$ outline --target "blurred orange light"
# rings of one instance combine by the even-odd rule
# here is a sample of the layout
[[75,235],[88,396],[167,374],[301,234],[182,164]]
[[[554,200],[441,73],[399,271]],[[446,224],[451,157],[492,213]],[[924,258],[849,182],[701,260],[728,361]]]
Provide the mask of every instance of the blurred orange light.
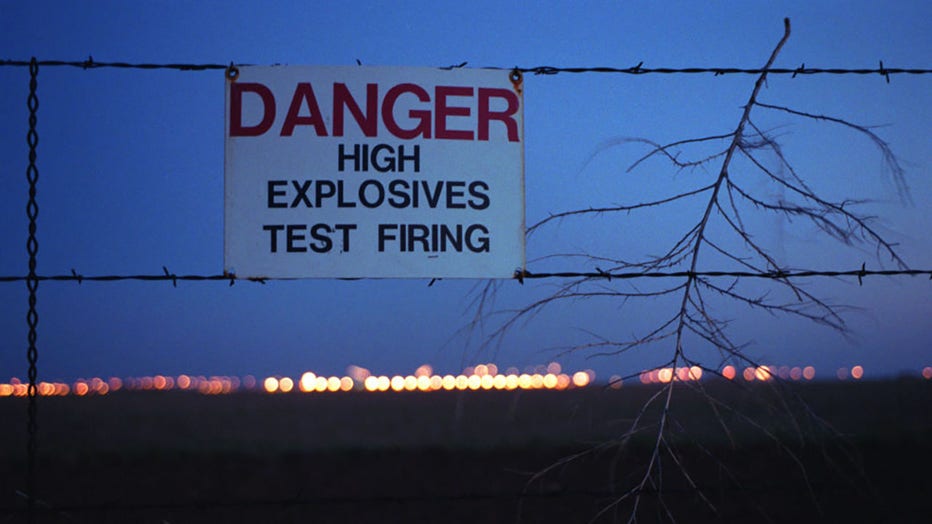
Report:
[[428,364],[424,364],[417,368],[414,374],[415,377],[419,377],[423,376],[428,377],[434,373],[432,367]]
[[355,385],[354,381],[351,377],[345,376],[340,378],[340,391],[345,391],[343,392],[349,391],[353,389]]
[[379,376],[377,382],[377,387],[378,391],[384,392],[390,390],[391,380],[386,376]]
[[429,386],[431,391],[437,391],[443,388],[443,377],[438,375],[434,375],[430,377],[430,382]]
[[864,371],[862,366],[858,365],[855,365],[855,366],[851,368],[851,377],[856,380],[860,380],[863,376]]
[[[264,389],[267,393],[275,393],[279,388],[279,381],[274,377],[267,377],[264,381],[263,385]],[[209,392],[209,384],[207,388]]]
[[767,381],[773,379],[773,374],[770,366],[763,365],[758,367],[757,368],[754,373],[756,379],[760,381]]
[[425,392],[430,390],[430,386],[431,380],[429,375],[421,375],[417,377],[417,389],[420,391]]
[[702,368],[698,366],[691,366],[689,369],[687,378],[690,380],[697,381],[701,379],[703,372]]
[[186,390],[191,387],[191,378],[188,376],[183,374],[178,376],[177,381],[178,387],[183,390]]
[[404,390],[405,382],[405,378],[401,376],[396,376],[391,377],[391,390],[398,392]]
[[486,374],[480,377],[480,385],[482,389],[488,390],[494,388],[494,376]]
[[733,380],[736,375],[736,370],[734,366],[730,365],[726,365],[722,370],[722,376],[728,380]]
[[923,368],[921,373],[923,378],[927,380],[932,379],[932,366],[927,366]]
[[512,373],[505,375],[505,390],[513,390],[519,388],[519,376],[515,373]]
[[418,382],[416,377],[409,375],[404,378],[403,388],[408,391],[413,391],[417,389]]
[[560,364],[556,362],[552,362],[547,365],[546,369],[547,373],[558,375],[562,372],[562,368]]
[[531,380],[531,376],[527,374],[522,374],[518,376],[518,387],[522,389],[530,389],[532,381]]
[[557,385],[558,381],[556,375],[552,373],[549,373],[543,376],[543,384],[544,388],[549,389],[554,389]]
[[123,382],[120,378],[116,377],[111,377],[108,382],[111,391],[119,391],[123,386]]
[[481,383],[482,379],[479,375],[474,374],[468,376],[467,381],[467,387],[471,390],[477,390],[481,387]]
[[0,397],[7,397],[12,396],[13,392],[13,386],[10,384],[0,383]]
[[744,369],[743,373],[743,377],[745,381],[752,381],[754,380],[756,376],[756,372],[755,368],[751,367],[748,367]]
[[160,375],[156,375],[153,379],[153,387],[157,390],[162,390],[166,388],[167,382],[165,377]]
[[442,388],[448,391],[453,390],[456,386],[456,377],[449,375],[445,375],[442,379]]
[[557,377],[557,382],[556,389],[561,390],[565,390],[570,386],[571,382],[571,378],[567,375],[561,372]]
[[484,364],[480,364],[476,366],[475,367],[474,374],[479,376],[482,377],[488,375],[489,373],[488,367]]
[[589,376],[586,372],[582,371],[577,371],[579,372],[574,373],[572,377],[572,381],[574,386],[579,387],[586,387],[589,383]]
[[801,379],[802,377],[802,369],[798,367],[793,367],[790,371],[789,375],[792,380],[797,381]]
[[803,368],[802,373],[803,377],[807,380],[812,380],[815,376],[815,368],[812,366],[807,366]]
[[347,368],[347,375],[355,381],[353,382],[363,383],[372,373],[367,369],[359,366],[353,365],[349,365]]
[[488,363],[487,365],[487,369],[488,373],[489,374],[494,376],[499,374],[499,370],[496,364],[492,363]]
[[89,387],[87,383],[82,381],[80,381],[75,383],[73,388],[76,395],[81,396],[86,395],[89,391]]
[[364,381],[364,387],[366,391],[373,392],[378,389],[378,378],[374,376],[367,376]]
[[536,373],[531,376],[531,389],[539,389],[543,387],[543,377],[540,373]]
[[505,375],[497,374],[493,376],[492,386],[497,390],[502,390],[506,388],[507,379],[506,379]]
[[287,393],[292,391],[294,387],[294,382],[291,378],[287,377],[282,377],[279,381],[279,390],[283,392],[283,393]]
[[674,372],[672,368],[664,368],[657,371],[657,377],[660,383],[668,383],[672,381],[674,376]]
[[316,376],[313,372],[307,371],[302,374],[302,375],[299,381],[299,387],[300,391],[305,392],[311,392],[315,390],[316,384]]

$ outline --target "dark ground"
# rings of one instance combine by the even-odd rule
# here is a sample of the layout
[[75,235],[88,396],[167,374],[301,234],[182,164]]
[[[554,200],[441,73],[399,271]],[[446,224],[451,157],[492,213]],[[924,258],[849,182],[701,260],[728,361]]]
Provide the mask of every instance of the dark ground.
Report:
[[[178,392],[118,392],[101,398],[39,398],[38,522],[490,522],[589,522],[642,478],[657,436],[657,409],[649,408],[641,419],[644,430],[622,446],[617,440],[658,387],[626,387],[618,391],[594,389],[567,391],[303,395],[238,394],[214,397]],[[915,522],[932,520],[932,381],[900,381],[797,384],[779,394],[768,386],[704,385],[720,403],[714,405],[681,384],[675,388],[666,439],[654,481],[639,499],[638,521],[721,522]],[[26,400],[2,397],[0,407],[0,523],[26,521],[24,498],[26,447]],[[626,521],[634,506],[632,498],[601,514],[594,522]],[[532,482],[531,476],[560,460],[585,450],[594,450],[551,470]],[[821,423],[805,413],[808,408],[825,419]]]

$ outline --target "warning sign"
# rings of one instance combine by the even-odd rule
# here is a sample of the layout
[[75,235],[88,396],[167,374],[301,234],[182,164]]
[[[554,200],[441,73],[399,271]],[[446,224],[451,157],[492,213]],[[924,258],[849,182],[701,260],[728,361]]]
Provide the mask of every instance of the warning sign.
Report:
[[524,266],[523,96],[520,74],[498,70],[373,67],[247,66],[229,69],[226,80],[224,265],[227,272],[241,277],[508,278]]

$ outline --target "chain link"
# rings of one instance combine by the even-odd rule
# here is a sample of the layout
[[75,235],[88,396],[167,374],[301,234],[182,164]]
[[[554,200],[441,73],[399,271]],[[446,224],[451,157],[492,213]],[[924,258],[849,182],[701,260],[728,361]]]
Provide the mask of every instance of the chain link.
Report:
[[28,310],[26,318],[28,326],[28,345],[27,356],[29,368],[28,374],[27,461],[26,481],[28,497],[27,502],[27,522],[35,523],[36,477],[37,434],[37,368],[38,352],[36,344],[37,336],[38,314],[36,307],[36,298],[39,282],[36,272],[36,260],[38,249],[38,242],[36,237],[38,210],[36,198],[36,190],[39,174],[36,164],[38,139],[38,134],[36,130],[38,104],[37,87],[38,63],[34,56],[30,62],[29,68],[30,78],[27,105],[29,111],[27,141],[29,148],[26,176],[29,184],[29,198],[26,209],[29,218],[27,248],[29,258],[28,265],[29,271],[26,281],[28,292]]

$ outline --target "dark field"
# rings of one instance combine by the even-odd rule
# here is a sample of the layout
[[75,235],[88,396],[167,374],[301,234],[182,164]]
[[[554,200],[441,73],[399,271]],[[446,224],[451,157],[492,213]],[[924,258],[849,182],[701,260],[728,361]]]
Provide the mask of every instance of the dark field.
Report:
[[[617,442],[591,451],[532,480],[532,475],[562,459],[622,436],[656,387],[626,387],[618,391],[593,388],[571,391],[298,394],[272,395],[245,393],[213,397],[177,392],[120,392],[100,398],[39,398],[38,522],[563,522],[588,522],[642,478],[655,442],[659,406],[648,409],[641,422],[645,429],[622,446]],[[722,401],[717,414],[699,394],[676,385],[666,443],[653,482],[640,498],[637,521],[722,522],[929,522],[932,515],[932,381],[904,380],[884,382],[797,384],[779,394],[766,385],[745,389],[732,384],[705,384],[709,392]],[[0,397],[0,523],[26,521],[25,502],[16,492],[25,490],[26,400]],[[626,521],[633,509],[633,498],[602,514],[595,522]],[[801,398],[826,424],[807,415]]]

